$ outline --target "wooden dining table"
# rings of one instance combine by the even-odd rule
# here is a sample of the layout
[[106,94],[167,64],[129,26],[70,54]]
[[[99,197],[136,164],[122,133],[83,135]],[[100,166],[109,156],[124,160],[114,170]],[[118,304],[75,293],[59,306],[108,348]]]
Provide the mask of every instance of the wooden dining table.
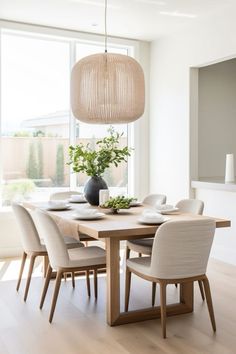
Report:
[[[146,206],[133,207],[127,210],[121,211],[117,214],[112,214],[110,210],[105,210],[98,207],[100,211],[105,213],[104,218],[97,220],[76,220],[74,216],[75,209],[87,207],[94,208],[87,204],[83,205],[73,203],[70,210],[64,211],[48,211],[60,225],[64,224],[70,226],[74,233],[74,237],[78,238],[79,233],[86,234],[95,239],[101,240],[105,242],[106,248],[107,276],[107,306],[106,310],[107,318],[107,323],[111,326],[158,318],[160,317],[160,307],[158,306],[140,309],[126,312],[122,312],[120,306],[120,241],[142,238],[148,238],[153,236],[160,225],[146,225],[139,222],[139,219],[145,207]],[[193,282],[180,284],[179,292],[180,290],[179,302],[167,305],[167,316],[170,316],[189,313],[193,311],[194,307],[193,300]],[[170,220],[189,220],[210,218],[207,216],[184,214],[177,212],[165,216]],[[230,227],[230,220],[211,217],[216,221],[216,228]],[[32,209],[39,208],[45,208],[45,204],[26,202],[25,206]]]

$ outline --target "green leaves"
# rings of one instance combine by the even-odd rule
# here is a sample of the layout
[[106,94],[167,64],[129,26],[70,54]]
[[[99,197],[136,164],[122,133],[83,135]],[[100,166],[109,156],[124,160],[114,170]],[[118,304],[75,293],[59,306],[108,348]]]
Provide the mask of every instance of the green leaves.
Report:
[[111,198],[103,205],[103,207],[108,208],[117,209],[115,210],[122,209],[128,209],[130,207],[130,203],[135,199],[133,198],[126,198],[123,196],[117,196],[119,197]]
[[124,135],[115,131],[114,127],[110,127],[108,131],[110,135],[102,139],[97,141],[95,149],[91,148],[90,144],[83,145],[82,143],[75,146],[69,146],[69,156],[70,160],[67,164],[72,165],[73,172],[83,172],[90,176],[102,176],[105,170],[112,165],[118,166],[123,161],[127,162],[128,155],[130,157],[131,150],[127,146],[123,148],[119,148],[120,138]]

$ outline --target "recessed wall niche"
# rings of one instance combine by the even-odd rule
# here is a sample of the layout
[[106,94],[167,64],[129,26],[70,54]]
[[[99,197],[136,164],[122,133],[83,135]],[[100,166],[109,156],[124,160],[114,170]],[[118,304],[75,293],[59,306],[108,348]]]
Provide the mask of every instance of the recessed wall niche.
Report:
[[227,153],[233,153],[236,159],[236,59],[231,59],[215,64],[202,67],[198,69],[198,158],[198,176],[202,181],[204,178],[208,179],[224,178],[225,170],[225,157]]

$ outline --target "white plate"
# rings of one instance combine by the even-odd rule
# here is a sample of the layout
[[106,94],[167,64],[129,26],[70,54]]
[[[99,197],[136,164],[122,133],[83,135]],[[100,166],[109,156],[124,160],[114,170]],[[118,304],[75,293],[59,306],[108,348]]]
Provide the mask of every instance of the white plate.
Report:
[[165,215],[170,214],[179,210],[179,208],[174,208],[170,209],[162,210],[156,209],[157,212],[163,215]]
[[146,219],[141,217],[142,218],[138,219],[139,223],[144,224],[152,225],[161,224],[169,220],[170,219],[166,217],[162,219],[164,220],[163,221],[159,221],[149,220]]
[[68,202],[71,203],[87,203],[87,200],[85,199],[77,200],[69,199]]
[[55,206],[57,205],[53,206],[49,206],[46,208],[47,210],[56,211],[61,211],[71,209],[71,206],[68,204],[64,205],[66,206]]
[[138,201],[134,201],[130,202],[130,207],[132,207],[141,206],[142,204],[142,202]]
[[106,214],[102,213],[98,213],[93,215],[81,215],[77,213],[78,214],[74,214],[72,215],[75,219],[82,220],[95,220],[103,218]]

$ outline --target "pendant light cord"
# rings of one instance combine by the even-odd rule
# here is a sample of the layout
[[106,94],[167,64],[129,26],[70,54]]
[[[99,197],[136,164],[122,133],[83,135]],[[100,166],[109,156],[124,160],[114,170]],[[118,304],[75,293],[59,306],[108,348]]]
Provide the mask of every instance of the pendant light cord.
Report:
[[105,53],[107,53],[107,0],[105,0]]

